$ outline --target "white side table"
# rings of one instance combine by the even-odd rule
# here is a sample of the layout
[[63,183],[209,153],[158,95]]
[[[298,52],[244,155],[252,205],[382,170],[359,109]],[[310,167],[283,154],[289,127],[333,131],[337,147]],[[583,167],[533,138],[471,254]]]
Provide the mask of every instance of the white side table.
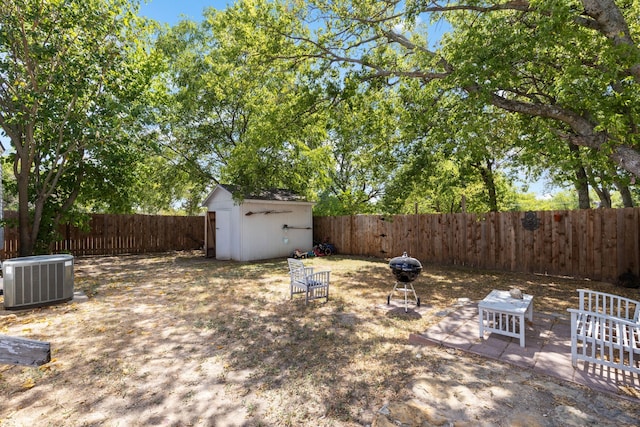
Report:
[[524,294],[522,299],[511,298],[509,291],[492,290],[479,304],[479,338],[484,338],[485,331],[500,334],[511,337],[520,338],[520,346],[525,348],[525,315],[531,322],[533,314],[533,296]]

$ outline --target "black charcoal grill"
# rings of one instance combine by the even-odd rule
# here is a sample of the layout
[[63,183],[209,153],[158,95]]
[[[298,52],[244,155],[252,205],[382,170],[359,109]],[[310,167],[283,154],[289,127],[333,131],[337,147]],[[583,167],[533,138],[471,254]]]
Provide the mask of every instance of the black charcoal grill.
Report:
[[418,260],[409,256],[404,251],[403,255],[391,259],[389,266],[393,274],[397,280],[392,291],[388,296],[387,301],[388,306],[394,293],[399,292],[404,294],[405,312],[408,312],[408,294],[411,293],[418,308],[420,305],[420,299],[416,293],[412,283],[419,275],[422,270],[422,265]]

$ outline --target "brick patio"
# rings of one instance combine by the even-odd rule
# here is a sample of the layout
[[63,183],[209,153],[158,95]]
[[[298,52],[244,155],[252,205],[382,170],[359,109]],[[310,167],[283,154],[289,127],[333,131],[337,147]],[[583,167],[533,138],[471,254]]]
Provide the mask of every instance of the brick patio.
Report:
[[[596,390],[620,394],[620,387],[629,387],[637,389],[640,395],[640,375],[592,364],[579,362],[577,370],[571,366],[570,316],[562,314],[550,314],[534,312],[533,322],[526,321],[525,348],[520,347],[519,338],[512,338],[492,333],[486,333],[484,339],[479,338],[478,310],[477,303],[463,301],[450,311],[439,313],[443,318],[440,322],[421,334],[410,334],[409,342],[418,345],[440,345],[502,361],[561,379],[583,385]],[[628,393],[623,394],[628,397]]]

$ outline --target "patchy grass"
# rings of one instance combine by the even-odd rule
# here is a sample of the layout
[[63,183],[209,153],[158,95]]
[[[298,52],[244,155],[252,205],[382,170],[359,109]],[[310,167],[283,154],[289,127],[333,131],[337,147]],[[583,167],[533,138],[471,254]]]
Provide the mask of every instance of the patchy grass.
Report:
[[[0,366],[0,425],[23,425],[34,419],[53,425],[367,425],[375,419],[376,412],[387,403],[413,397],[407,385],[426,376],[442,382],[439,387],[469,378],[468,366],[475,366],[474,376],[490,365],[488,376],[501,377],[496,371],[509,369],[473,356],[457,355],[455,361],[442,349],[418,349],[408,344],[408,333],[420,333],[441,319],[435,314],[464,297],[477,302],[491,290],[517,287],[536,296],[535,311],[562,312],[578,303],[576,289],[584,286],[638,299],[638,290],[615,288],[609,284],[535,275],[475,271],[463,268],[434,266],[427,264],[414,285],[426,311],[422,316],[386,310],[386,300],[394,282],[386,261],[338,256],[305,260],[305,265],[332,270],[329,302],[313,301],[307,306],[301,296],[290,301],[286,259],[249,263],[215,261],[194,253],[174,253],[161,255],[87,258],[76,260],[75,285],[89,296],[89,301],[22,311],[0,312],[0,333],[50,341],[53,353],[53,362],[39,368]],[[510,386],[535,392],[542,387],[527,374],[520,382],[500,385],[508,396],[500,408],[507,410],[521,398]],[[463,418],[484,410],[488,402],[478,402]],[[629,409],[613,398],[606,405],[622,405],[619,414]],[[492,406],[492,418],[498,422],[502,415]],[[487,378],[479,378],[477,388],[486,387]],[[577,406],[578,397],[567,397]]]

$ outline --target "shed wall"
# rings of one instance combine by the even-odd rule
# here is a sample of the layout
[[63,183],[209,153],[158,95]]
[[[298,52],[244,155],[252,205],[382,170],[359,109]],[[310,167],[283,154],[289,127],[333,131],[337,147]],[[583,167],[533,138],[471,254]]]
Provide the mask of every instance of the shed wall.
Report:
[[[245,202],[240,208],[240,217],[241,225],[239,230],[242,250],[239,260],[244,261],[282,257],[288,256],[296,249],[306,251],[311,249],[313,244],[313,227],[312,206],[307,203],[302,204],[293,202]],[[251,215],[245,215],[250,211]]]

